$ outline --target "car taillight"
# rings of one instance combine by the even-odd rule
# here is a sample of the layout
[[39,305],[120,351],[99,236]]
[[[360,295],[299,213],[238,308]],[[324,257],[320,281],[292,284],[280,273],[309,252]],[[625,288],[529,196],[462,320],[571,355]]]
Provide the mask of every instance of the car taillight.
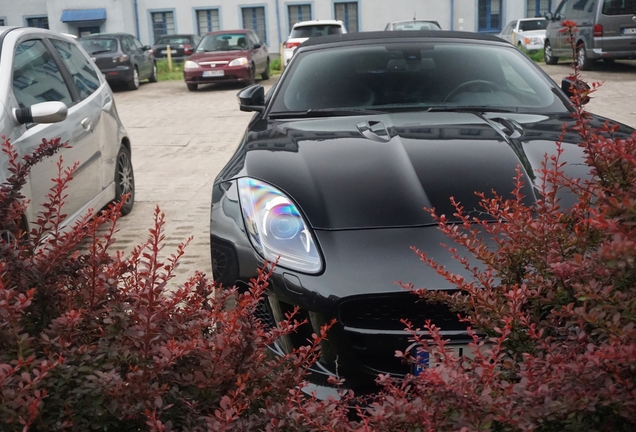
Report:
[[300,45],[300,42],[286,42],[285,44],[285,48],[289,49],[297,47]]
[[603,35],[603,26],[599,24],[596,24],[593,29],[593,36],[596,37],[602,37]]
[[190,45],[188,44],[187,43],[184,47],[184,53],[185,55],[189,55],[192,54],[192,49]]

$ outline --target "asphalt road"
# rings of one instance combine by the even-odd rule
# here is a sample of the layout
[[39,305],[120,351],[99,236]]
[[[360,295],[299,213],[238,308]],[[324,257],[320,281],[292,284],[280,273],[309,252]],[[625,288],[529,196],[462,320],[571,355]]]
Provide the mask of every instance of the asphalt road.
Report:
[[[120,219],[115,249],[129,251],[144,240],[153,224],[153,214],[157,205],[165,215],[165,241],[162,256],[167,257],[176,252],[178,245],[192,235],[193,239],[188,247],[172,282],[173,287],[182,283],[198,269],[211,277],[209,245],[209,215],[212,184],[216,175],[230,157],[238,144],[252,114],[239,111],[236,96],[240,86],[203,86],[196,92],[189,92],[182,81],[143,83],[138,91],[115,91],[115,99],[119,113],[132,141],[132,155],[136,181],[136,201],[132,214]],[[588,106],[590,111],[636,127],[636,61],[611,64],[599,63],[594,71],[582,73],[587,82],[604,82]],[[570,73],[571,67],[565,62],[554,66],[542,66],[550,76],[558,82]],[[267,89],[275,82],[275,78],[261,82]]]

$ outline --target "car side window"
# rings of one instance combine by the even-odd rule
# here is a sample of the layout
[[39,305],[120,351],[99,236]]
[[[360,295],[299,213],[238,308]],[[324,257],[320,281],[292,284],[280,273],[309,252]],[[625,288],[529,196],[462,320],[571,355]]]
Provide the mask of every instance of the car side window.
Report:
[[121,39],[121,44],[124,51],[125,52],[129,52],[129,53],[134,51],[134,47],[129,37],[123,37],[125,38]]
[[100,82],[97,72],[90,61],[73,43],[57,40],[51,40],[51,42],[62,58],[73,79],[73,80],[79,91],[80,98],[83,100],[99,88]]
[[19,44],[15,52],[13,71],[13,79],[12,86],[17,102],[21,108],[29,107],[37,103],[49,101],[60,101],[71,107],[73,101],[69,89],[51,53],[41,39],[24,41]]
[[143,46],[141,42],[137,39],[135,38],[131,38],[133,47],[137,50],[142,51],[143,51]]
[[252,48],[251,46],[252,50],[256,44],[260,44],[261,46],[263,45],[260,41],[257,34],[255,33],[249,33],[249,38],[251,42]]
[[559,5],[556,11],[555,12],[555,17],[564,16],[562,17],[567,17],[567,11],[566,11],[568,4],[568,0],[563,0]]

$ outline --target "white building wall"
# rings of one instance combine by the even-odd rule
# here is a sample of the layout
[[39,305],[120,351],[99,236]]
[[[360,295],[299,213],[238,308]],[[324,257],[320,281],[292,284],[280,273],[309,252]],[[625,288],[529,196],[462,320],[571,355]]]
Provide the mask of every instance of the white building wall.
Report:
[[[4,18],[8,25],[26,25],[26,17],[48,15],[51,30],[75,34],[77,25],[60,22],[62,12],[67,9],[83,9],[106,8],[107,18],[100,26],[101,32],[115,32],[122,31],[137,35],[144,44],[153,44],[151,15],[152,11],[172,11],[175,19],[175,33],[197,33],[196,9],[218,9],[221,29],[243,28],[241,7],[261,6],[265,8],[266,20],[266,38],[271,51],[276,52],[289,33],[288,5],[311,5],[312,19],[334,19],[334,4],[350,0],[0,0],[0,18]],[[358,0],[358,25],[360,31],[370,31],[383,30],[388,22],[416,17],[437,20],[444,30],[478,31],[478,0]],[[525,17],[528,0],[503,0],[502,27],[514,19]],[[552,0],[552,9],[556,8],[559,0]]]

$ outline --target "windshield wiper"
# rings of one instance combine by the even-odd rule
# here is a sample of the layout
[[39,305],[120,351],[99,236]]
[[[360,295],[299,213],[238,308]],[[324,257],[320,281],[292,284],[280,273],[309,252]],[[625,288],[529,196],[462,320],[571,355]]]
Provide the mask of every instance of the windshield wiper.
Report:
[[311,109],[304,111],[274,112],[270,114],[271,117],[282,118],[305,117],[320,117],[341,116],[364,115],[373,115],[384,114],[385,111],[374,110],[361,108],[324,108],[320,109]]
[[475,112],[479,113],[488,112],[494,112],[515,113],[519,110],[515,108],[502,108],[487,106],[473,106],[451,105],[445,106],[436,106],[428,108],[426,112],[469,112],[473,113]]
[[112,51],[110,49],[106,49],[104,50],[98,50],[90,53],[90,55],[94,55],[104,53]]

